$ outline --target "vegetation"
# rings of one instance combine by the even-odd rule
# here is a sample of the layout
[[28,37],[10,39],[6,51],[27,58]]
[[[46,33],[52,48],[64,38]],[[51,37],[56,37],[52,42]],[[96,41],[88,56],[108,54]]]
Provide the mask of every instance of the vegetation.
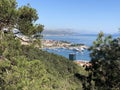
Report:
[[40,24],[35,24],[35,22],[38,18],[37,11],[28,4],[28,5],[20,7],[17,10],[17,4],[16,0],[1,0],[0,3],[0,12],[1,10],[0,17],[0,30],[4,30],[2,29],[7,28],[9,30],[13,28],[17,28],[19,30],[25,35],[31,36],[32,35],[38,33],[36,32],[40,33],[44,30],[43,29],[44,26]]
[[2,30],[4,28],[9,27],[10,28],[14,26],[16,22],[17,15],[17,11],[16,8],[17,4],[15,0],[0,0],[0,12],[1,10],[0,17],[0,30]]
[[[120,90],[120,62],[120,38],[114,39],[113,40],[111,36],[104,37],[104,34],[101,32],[98,36],[97,40],[95,41],[93,46],[90,49],[91,55],[92,61],[91,59],[92,67],[89,67],[89,69],[91,72],[89,76],[89,89],[91,88],[93,90],[93,88],[96,90]],[[93,83],[90,82],[94,81],[95,82],[93,86],[93,87],[91,87]]]
[[62,40],[61,41],[62,43],[66,43],[70,44],[70,42]]
[[73,44],[70,46],[84,46],[84,44]]
[[106,37],[105,38],[103,33],[99,34],[97,39],[94,43],[94,45],[90,48],[91,56],[92,61],[91,59],[92,66],[90,67],[86,67],[87,72],[81,67],[77,66],[76,64],[61,56],[46,52],[39,49],[33,45],[21,45],[21,43],[19,39],[15,38],[14,34],[11,32],[3,32],[3,29],[6,28],[10,31],[14,28],[18,28],[23,34],[30,36],[37,33],[36,32],[42,33],[43,29],[43,25],[39,24],[35,25],[34,23],[38,18],[37,14],[35,9],[34,9],[29,5],[23,6],[17,9],[17,2],[14,0],[0,0],[0,12],[1,10],[0,17],[0,90],[120,90],[120,38],[114,39],[113,40],[111,36]]
[[0,51],[0,90],[42,90],[78,90],[76,89],[81,90],[82,88],[82,81],[78,79],[77,74],[81,75],[81,76],[86,74],[86,72],[82,69],[84,68],[79,67],[71,61],[70,61],[65,58],[61,56],[56,56],[58,55],[47,53],[49,52],[39,50],[39,49],[32,46],[25,46],[20,44],[20,41],[14,38],[14,35],[10,34],[5,34],[4,37],[5,37],[4,42],[0,42]]
[[0,64],[0,90],[81,90],[82,88],[82,79],[80,80],[78,76],[79,75],[83,76],[87,74],[86,73],[83,69],[83,68],[77,66],[76,64],[61,56],[56,56],[58,55],[48,53],[37,48],[32,45],[21,45],[21,43],[19,39],[15,37],[13,33],[11,32],[3,32],[4,30],[2,29],[6,28],[10,31],[14,28],[18,28],[23,34],[28,35],[28,36],[36,33],[36,31],[41,33],[43,29],[43,26],[39,24],[35,26],[34,22],[38,19],[36,12],[37,11],[29,6],[30,5],[19,7],[21,8],[16,9],[17,4],[15,0],[1,0],[0,3],[0,9],[2,10],[0,14]]
[[18,9],[18,14],[17,27],[23,34],[31,36],[30,35],[36,34],[36,32],[37,32],[41,33],[43,30],[43,25],[39,24],[36,24],[35,26],[34,22],[38,19],[38,16],[36,12],[38,12],[28,4],[27,6],[23,6],[19,8]]

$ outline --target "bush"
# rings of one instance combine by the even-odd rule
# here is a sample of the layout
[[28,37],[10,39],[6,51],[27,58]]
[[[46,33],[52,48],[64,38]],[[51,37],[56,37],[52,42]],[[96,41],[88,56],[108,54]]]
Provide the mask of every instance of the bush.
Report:
[[120,71],[119,73],[120,69],[120,38],[114,39],[113,40],[111,36],[104,37],[104,34],[102,33],[101,32],[98,36],[97,40],[95,41],[93,46],[90,49],[91,55],[90,53],[92,60],[91,59],[92,67],[89,69],[93,72],[89,75],[91,75],[91,80],[92,78],[95,82],[95,86],[99,88],[101,90],[105,89],[106,90],[119,90],[120,88],[119,89],[120,83]]

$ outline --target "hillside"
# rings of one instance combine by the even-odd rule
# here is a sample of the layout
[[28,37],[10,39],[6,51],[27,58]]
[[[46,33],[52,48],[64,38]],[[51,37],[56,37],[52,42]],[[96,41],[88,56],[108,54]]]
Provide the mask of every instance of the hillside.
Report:
[[56,30],[45,30],[41,33],[46,36],[49,35],[56,36],[57,34],[57,36],[70,35],[74,34],[74,31],[73,33],[71,29],[58,29]]
[[3,43],[0,39],[0,48],[2,48],[0,52],[1,57],[0,60],[0,90],[82,90],[83,81],[82,80],[82,76],[86,77],[83,75],[87,74],[83,69],[82,67],[78,67],[76,64],[61,56],[60,56],[37,49],[39,48],[35,48],[32,45],[28,46],[21,45],[19,40],[14,38],[14,35],[8,34],[7,34],[3,37],[4,41]]

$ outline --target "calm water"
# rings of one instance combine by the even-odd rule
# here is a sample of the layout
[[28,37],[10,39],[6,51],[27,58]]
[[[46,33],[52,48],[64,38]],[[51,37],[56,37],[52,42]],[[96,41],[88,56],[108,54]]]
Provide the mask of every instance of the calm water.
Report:
[[[94,43],[92,42],[95,41],[97,37],[97,35],[73,35],[71,36],[44,36],[45,39],[55,40],[59,40],[66,41],[73,43],[84,44],[88,46],[90,46]],[[84,52],[76,52],[71,50],[65,49],[60,49],[50,50],[51,49],[47,50],[47,51],[58,54],[59,55],[61,55],[67,58],[69,58],[69,54],[71,53],[75,53],[76,55],[76,60],[88,60],[89,61],[90,60],[89,51],[87,50],[82,51]],[[116,37],[115,35],[114,37]]]

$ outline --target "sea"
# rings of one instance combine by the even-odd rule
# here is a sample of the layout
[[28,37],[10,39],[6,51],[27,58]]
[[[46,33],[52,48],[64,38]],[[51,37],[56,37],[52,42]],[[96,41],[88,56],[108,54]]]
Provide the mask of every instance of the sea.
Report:
[[[45,39],[53,40],[62,41],[66,41],[70,42],[74,44],[84,44],[89,47],[93,45],[93,43],[97,38],[97,34],[88,34],[90,35],[86,34],[86,35],[77,34],[75,35],[71,35],[57,36],[58,35],[54,36],[51,35],[42,37]],[[75,54],[76,58],[76,60],[90,61],[91,60],[90,56],[90,52],[87,50],[81,51],[83,52],[79,52],[71,50],[69,50],[64,48],[60,48],[58,49],[47,49],[48,52],[57,54],[65,57],[69,59],[69,54]],[[119,36],[117,35],[113,35],[113,38],[117,38]]]

